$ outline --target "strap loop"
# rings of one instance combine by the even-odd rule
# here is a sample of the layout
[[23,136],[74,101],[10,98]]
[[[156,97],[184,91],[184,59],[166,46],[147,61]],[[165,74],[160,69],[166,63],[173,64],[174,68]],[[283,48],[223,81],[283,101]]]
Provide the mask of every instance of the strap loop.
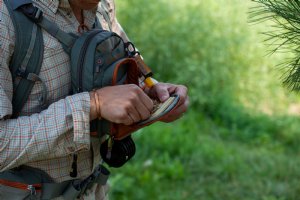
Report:
[[39,100],[42,108],[46,108],[47,104],[47,88],[44,82],[37,74],[33,73],[28,73],[21,68],[19,68],[16,73],[16,77],[22,78],[32,82],[41,82],[43,89],[42,95]]
[[31,5],[33,4],[27,4],[20,7],[20,8],[23,13],[33,21],[37,23],[41,22],[42,18],[42,14],[43,14],[41,10],[38,8],[34,6]]
[[29,73],[24,70],[25,69],[19,68],[16,72],[16,77],[18,77],[34,82],[40,81],[42,82],[41,78],[36,74],[34,73]]
[[[44,188],[42,193],[42,197],[44,198],[46,197],[51,199],[52,198],[59,196],[57,190],[61,191],[61,188],[65,188],[63,193],[59,195],[61,195],[66,199],[74,199],[77,197],[79,197],[86,192],[87,189],[89,189],[96,183],[100,185],[104,185],[106,184],[110,174],[109,170],[107,169],[102,165],[98,165],[94,171],[90,176],[83,180],[78,180],[78,179],[61,183],[55,183],[43,184]],[[61,187],[63,183],[64,185],[65,186]]]

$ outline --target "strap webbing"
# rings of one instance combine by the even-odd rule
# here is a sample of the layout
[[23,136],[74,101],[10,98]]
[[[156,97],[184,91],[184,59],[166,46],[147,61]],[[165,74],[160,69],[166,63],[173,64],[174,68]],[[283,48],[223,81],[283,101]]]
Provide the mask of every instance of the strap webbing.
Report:
[[35,24],[26,18],[22,13],[17,10],[19,6],[26,5],[33,2],[30,0],[23,0],[15,1],[3,0],[8,10],[14,26],[16,38],[15,43],[14,53],[11,60],[10,64],[10,68],[12,75],[14,83],[14,92],[12,101],[13,109],[13,117],[17,116],[26,102],[35,82],[26,78],[30,73],[38,76],[42,64],[43,56],[43,40],[42,33],[39,27]]
[[[64,181],[66,182],[58,183],[43,183],[42,186],[42,199],[52,199],[60,196],[69,188],[67,187],[71,187],[72,183],[72,181]],[[78,194],[73,198],[74,200]]]
[[57,25],[46,18],[45,17],[41,17],[41,21],[37,23],[39,25],[44,29],[51,35],[61,42],[67,49],[64,50],[66,50],[69,52],[76,39],[69,34],[61,30]]
[[32,35],[28,49],[24,59],[23,60],[21,64],[20,68],[25,71],[27,66],[29,62],[29,60],[32,54],[35,42],[37,35],[37,25],[33,24],[32,34],[30,35]]
[[83,180],[75,180],[67,181],[60,183],[46,183],[42,184],[42,199],[51,199],[62,195],[65,199],[75,199],[82,194],[88,189],[90,188],[96,183],[100,185],[104,185],[106,184],[109,177],[110,172],[102,165],[99,165],[90,176]]
[[37,7],[36,7],[31,3],[19,6],[19,10],[26,16],[34,23],[37,24],[58,40],[63,46],[65,50],[69,53],[70,53],[71,48],[76,38],[75,38],[69,34],[61,30],[57,25],[57,24],[49,20],[43,16],[43,14],[42,10]]

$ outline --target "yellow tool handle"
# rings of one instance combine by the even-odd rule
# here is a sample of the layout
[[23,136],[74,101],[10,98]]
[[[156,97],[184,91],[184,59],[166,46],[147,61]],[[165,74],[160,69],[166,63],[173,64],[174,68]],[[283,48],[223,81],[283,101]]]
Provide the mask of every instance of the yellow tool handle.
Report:
[[156,83],[158,83],[156,80],[150,77],[147,77],[144,81],[145,85],[149,88],[153,87]]

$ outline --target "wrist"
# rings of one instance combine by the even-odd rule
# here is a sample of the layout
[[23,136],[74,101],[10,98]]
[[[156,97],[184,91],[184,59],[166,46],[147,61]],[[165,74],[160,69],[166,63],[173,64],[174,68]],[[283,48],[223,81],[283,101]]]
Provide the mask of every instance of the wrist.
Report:
[[96,106],[97,106],[95,97],[95,93],[96,92],[93,91],[89,92],[90,98],[90,121],[91,121],[97,118],[98,117],[97,115],[97,111]]

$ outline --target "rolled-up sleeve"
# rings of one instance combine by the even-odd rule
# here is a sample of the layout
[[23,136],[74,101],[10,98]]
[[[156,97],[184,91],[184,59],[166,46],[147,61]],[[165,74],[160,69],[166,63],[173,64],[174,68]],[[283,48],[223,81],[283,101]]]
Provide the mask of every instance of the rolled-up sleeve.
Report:
[[[50,105],[49,108],[40,113],[29,116],[18,117],[17,119],[0,119],[0,167],[1,171],[21,165],[26,163],[46,159],[44,158],[62,157],[77,151],[88,150],[90,149],[89,118],[90,102],[88,93],[84,93],[71,96]],[[3,98],[0,97],[0,102],[3,102]]]
[[14,38],[10,37],[9,32],[13,31],[10,18],[7,11],[0,2],[0,90],[0,171],[2,171],[31,162],[54,158],[64,157],[75,152],[90,150],[90,128],[89,124],[90,102],[90,97],[88,92],[68,96],[51,104],[47,109],[39,113],[33,114],[29,116],[22,116],[15,119],[10,119],[12,112],[13,83],[8,64],[12,53]]
[[90,107],[90,97],[88,92],[84,92],[86,93],[83,93],[67,97],[66,99],[67,103],[68,106],[71,111],[72,122],[73,126],[74,140],[77,144],[84,144],[82,145],[89,143],[90,125],[89,121]]

